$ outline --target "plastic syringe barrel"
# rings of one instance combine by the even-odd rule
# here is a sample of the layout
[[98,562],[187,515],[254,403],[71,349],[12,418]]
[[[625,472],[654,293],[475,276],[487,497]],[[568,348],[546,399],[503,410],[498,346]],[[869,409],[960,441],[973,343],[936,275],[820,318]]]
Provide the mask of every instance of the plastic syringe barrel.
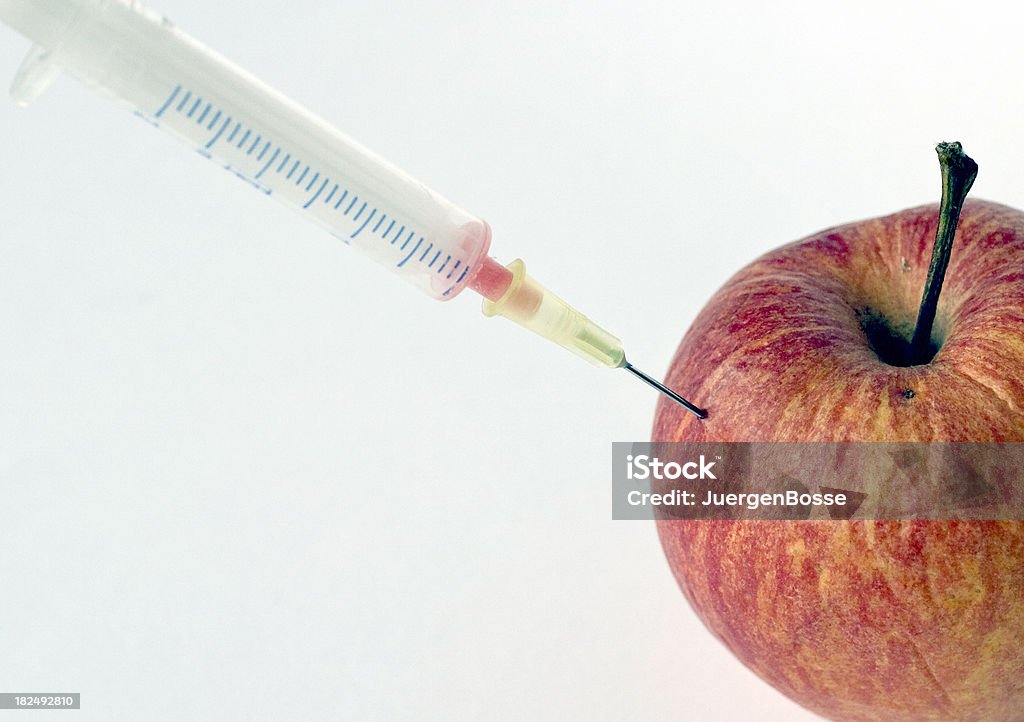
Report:
[[[26,61],[60,68],[91,86],[128,103],[153,124],[177,135],[263,192],[278,198],[438,300],[451,299],[473,281],[491,241],[487,224],[442,197],[291,100],[179,30],[161,16],[129,0],[0,0],[0,19],[31,39],[39,48]],[[22,66],[22,76],[33,76],[31,67]]]
[[0,19],[36,43],[15,79],[15,97],[24,100],[34,97],[59,69],[135,108],[148,121],[192,143],[201,154],[216,161],[263,192],[278,198],[434,297],[445,301],[469,286],[485,297],[483,312],[489,316],[503,316],[599,366],[621,367],[626,360],[619,340],[528,276],[521,260],[504,267],[487,256],[491,235],[487,224],[442,197],[272,88],[180,31],[160,15],[131,0],[0,0]]

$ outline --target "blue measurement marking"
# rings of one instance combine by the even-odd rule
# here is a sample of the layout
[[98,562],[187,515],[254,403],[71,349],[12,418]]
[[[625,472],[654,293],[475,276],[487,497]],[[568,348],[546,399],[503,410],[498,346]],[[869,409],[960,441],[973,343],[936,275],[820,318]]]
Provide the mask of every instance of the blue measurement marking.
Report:
[[428,265],[428,268],[431,268],[438,259],[441,254],[441,250],[438,250],[433,258]]
[[197,124],[203,124],[204,120],[212,108],[212,104],[207,103],[203,111],[200,115],[196,120]]
[[278,156],[280,149],[276,148],[272,156],[263,167],[255,176],[256,179],[260,178],[268,169],[272,165],[274,161]]
[[187,118],[192,118],[197,109],[199,108],[202,102],[202,98],[197,98],[194,104],[187,114]]
[[264,147],[260,153],[257,157],[257,161],[262,161],[264,157],[269,150],[272,144],[267,140]]
[[404,224],[395,235],[393,239],[389,242],[393,245],[398,241],[405,230]]
[[365,210],[367,206],[367,202],[364,202],[357,213],[356,214],[353,218],[353,221],[358,221],[359,218]]
[[405,241],[401,246],[399,250],[404,250],[411,241],[415,234],[415,231],[410,230],[409,234]]
[[240,123],[236,123],[235,127],[227,139],[227,142],[232,142],[235,137],[242,127]]
[[457,260],[456,264],[452,267],[452,269],[448,274],[445,279],[450,279],[451,277],[461,264],[461,260]]
[[330,178],[325,178],[321,186],[311,198],[304,204],[303,209],[307,208],[319,197],[330,181]]
[[177,85],[168,98],[158,110],[155,114],[155,117],[158,118],[165,112],[181,90],[181,84]]
[[336,202],[333,209],[337,210],[342,202],[343,202],[348,195],[349,191],[346,189]]
[[219,119],[222,115],[222,111],[218,110],[213,117],[207,127],[208,130],[212,130],[212,129],[216,124]]
[[382,214],[375,225],[371,231],[375,233],[383,223],[387,216],[386,214]]
[[247,155],[252,155],[252,154],[258,146],[260,141],[262,137],[258,135],[254,141],[252,145],[247,152]]
[[296,185],[301,185],[302,181],[307,175],[310,169],[311,168],[307,165],[296,181]]
[[405,258],[397,264],[397,267],[402,267],[412,256],[420,246],[424,238],[420,237],[417,243]]
[[[315,183],[319,177],[319,172],[316,172],[311,180],[307,186],[306,185],[306,189],[308,192]],[[326,180],[325,178],[325,182],[326,184]]]
[[354,196],[351,202],[344,212],[344,215],[348,216],[348,214],[359,200],[359,196]]
[[446,259],[445,261],[437,271],[438,274],[440,274],[451,260],[451,255],[447,255]]
[[350,237],[354,239],[354,238],[358,236],[375,216],[377,209],[372,209],[370,213],[362,224],[356,231],[352,233]]
[[186,93],[176,108],[176,111],[181,112],[190,98],[191,98],[191,91],[186,91]]
[[289,152],[278,167],[276,171],[277,173],[281,173],[283,169],[291,157]]
[[393,218],[385,231],[382,235],[382,239],[386,240],[389,233],[394,226],[396,221]]
[[339,188],[339,186],[336,182],[332,189],[324,201],[325,204],[328,204],[335,193]]
[[418,260],[418,261],[422,263],[433,247],[432,241],[425,250]]
[[296,160],[288,174],[287,173],[286,179],[291,179],[292,176],[301,164],[302,161]]
[[455,286],[462,282],[465,277],[470,269],[469,263],[464,268],[462,272],[456,281]]
[[247,129],[241,140],[238,143],[236,147],[240,148],[244,145],[251,134],[251,129]]
[[224,132],[231,122],[231,118],[229,116],[221,127],[217,132],[205,146],[208,149],[212,147],[218,140]]

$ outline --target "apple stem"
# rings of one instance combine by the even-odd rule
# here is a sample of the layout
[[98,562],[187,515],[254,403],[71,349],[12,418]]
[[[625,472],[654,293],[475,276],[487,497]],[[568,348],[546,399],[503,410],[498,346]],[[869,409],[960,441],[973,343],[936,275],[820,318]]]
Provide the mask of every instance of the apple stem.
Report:
[[962,206],[978,172],[978,164],[964,153],[960,142],[947,143],[943,142],[935,146],[941,168],[942,188],[937,230],[928,273],[913,335],[909,348],[909,365],[925,364],[930,358],[929,350],[938,301],[948,264]]

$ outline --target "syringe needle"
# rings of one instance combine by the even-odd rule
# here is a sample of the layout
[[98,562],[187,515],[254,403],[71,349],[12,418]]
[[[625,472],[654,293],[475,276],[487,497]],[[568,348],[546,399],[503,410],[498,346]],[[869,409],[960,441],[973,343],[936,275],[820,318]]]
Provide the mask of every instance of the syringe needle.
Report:
[[700,419],[707,419],[707,412],[701,409],[650,376],[636,368],[626,360],[622,367],[649,385],[656,389],[681,405]]
[[645,373],[632,366],[627,360],[620,340],[552,293],[527,274],[525,265],[519,258],[503,268],[492,258],[484,257],[481,269],[470,283],[470,287],[485,297],[482,309],[486,316],[500,315],[545,338],[581,356],[596,365],[611,368],[623,368],[676,402],[700,419],[708,418],[706,412]]

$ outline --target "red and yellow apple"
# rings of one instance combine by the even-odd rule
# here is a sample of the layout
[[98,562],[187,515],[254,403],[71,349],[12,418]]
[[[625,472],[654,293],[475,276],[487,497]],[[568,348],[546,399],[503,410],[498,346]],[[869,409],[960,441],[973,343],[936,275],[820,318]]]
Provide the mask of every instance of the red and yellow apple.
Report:
[[[710,410],[703,422],[668,400],[659,402],[653,432],[654,441],[1024,441],[1024,212],[990,202],[966,201],[936,310],[931,351],[912,366],[902,360],[919,310],[939,215],[937,205],[914,208],[886,217],[832,228],[768,253],[737,273],[702,310],[678,348],[665,382]],[[769,521],[660,519],[657,529],[671,569],[690,604],[713,634],[752,670],[798,703],[832,720],[1021,722],[1024,718],[1024,521]]]

